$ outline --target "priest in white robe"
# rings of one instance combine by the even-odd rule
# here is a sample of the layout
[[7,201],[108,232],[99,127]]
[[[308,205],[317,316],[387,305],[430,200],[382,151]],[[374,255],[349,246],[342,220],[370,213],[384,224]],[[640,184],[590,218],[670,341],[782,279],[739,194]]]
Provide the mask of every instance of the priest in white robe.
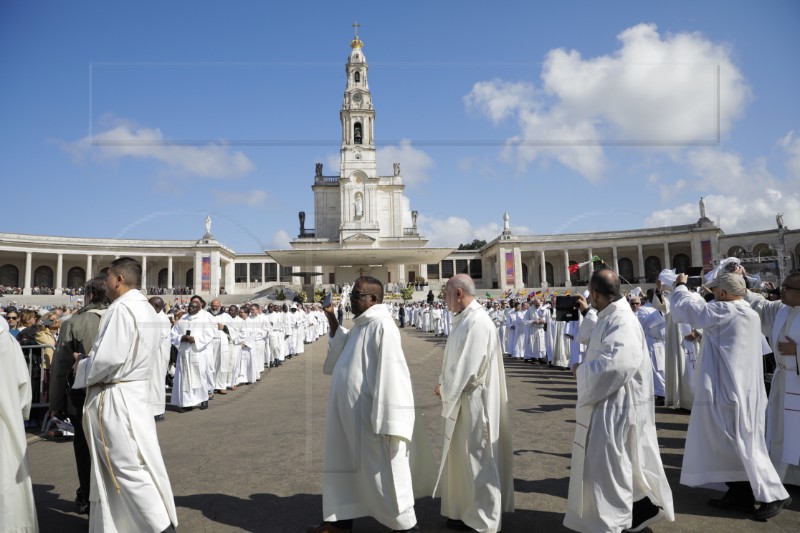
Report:
[[150,298],[148,301],[154,309],[158,320],[159,342],[155,360],[153,366],[153,373],[150,382],[150,390],[151,392],[150,401],[152,413],[156,420],[163,420],[166,407],[166,378],[170,361],[171,343],[171,324],[169,319],[164,312],[165,305],[162,298],[156,296]]
[[222,309],[221,302],[217,299],[212,300],[209,313],[211,321],[217,324],[218,329],[214,340],[212,341],[213,357],[214,362],[213,367],[214,372],[213,376],[214,380],[212,385],[214,393],[225,395],[229,378],[230,369],[229,364],[229,337],[227,331],[227,325],[231,322],[232,318],[226,311]]
[[800,485],[800,421],[800,372],[798,372],[798,342],[800,342],[800,274],[795,273],[786,277],[781,288],[781,300],[769,302],[761,295],[748,291],[746,299],[751,306],[760,315],[763,334],[769,338],[777,364],[772,380],[767,410],[766,429],[766,440],[771,460],[784,484]]
[[[388,309],[383,303],[383,285],[373,277],[358,278],[350,295],[354,318],[353,330],[349,331],[338,325],[332,305],[325,310],[331,329],[332,337],[323,372],[332,376],[326,417],[323,480],[323,523],[308,529],[309,533],[336,533],[352,531],[352,519],[367,516],[396,531],[408,530],[416,526],[417,521],[414,509],[414,498],[432,494],[433,460],[423,423],[415,415],[415,405],[410,376],[401,345],[400,333]],[[412,464],[418,459],[422,460],[418,470],[412,476]]]
[[229,361],[228,366],[230,370],[228,382],[225,387],[229,390],[236,390],[239,383],[239,376],[241,372],[241,354],[244,323],[244,317],[241,315],[247,316],[247,312],[241,310],[237,305],[232,305],[228,307],[228,312],[232,319],[227,325],[229,341]]
[[[545,328],[549,319],[549,310],[544,308],[541,298],[535,298],[528,312],[529,317],[530,359],[535,360],[540,363],[544,363],[547,357],[546,338]],[[527,357],[527,349],[526,351],[526,359]]]
[[744,299],[746,291],[743,276],[725,271],[707,284],[714,292],[715,302],[709,303],[686,287],[687,276],[681,273],[677,276],[675,289],[671,297],[671,310],[676,320],[705,330],[699,372],[696,383],[695,400],[690,418],[681,473],[681,483],[690,486],[712,486],[727,483],[729,488],[724,498],[709,501],[711,506],[751,513],[755,502],[764,502],[752,517],[765,520],[780,513],[791,501],[769,457],[765,441],[764,428],[767,400],[763,383],[761,327],[759,316]]
[[178,350],[175,374],[172,389],[171,404],[178,406],[182,410],[189,410],[195,407],[208,408],[209,391],[207,377],[208,360],[213,357],[213,340],[216,336],[218,329],[208,313],[204,310],[205,304],[204,300],[198,296],[192,296],[189,302],[188,311],[174,325],[171,332],[171,342]]
[[106,275],[107,295],[112,301],[101,322],[96,340],[88,357],[77,361],[74,388],[87,388],[83,422],[92,457],[92,479],[89,498],[90,502],[89,533],[139,532],[156,533],[173,530],[178,523],[170,481],[162,458],[154,419],[149,408],[153,355],[159,348],[160,334],[155,311],[140,291],[141,265],[132,258],[122,257],[112,262]]
[[442,416],[445,420],[445,434],[436,492],[442,499],[441,513],[448,519],[448,528],[467,527],[480,532],[494,533],[501,530],[503,512],[514,512],[514,498],[511,429],[501,344],[497,330],[485,310],[475,299],[474,281],[466,274],[457,274],[447,281],[445,295],[448,309],[454,313],[453,329],[445,347],[442,370],[435,392],[442,399]]
[[24,533],[34,533],[38,531],[38,525],[27,454],[27,446],[24,422],[29,417],[32,400],[32,393],[29,374],[23,353],[18,343],[9,332],[8,322],[0,317],[0,390],[0,531],[6,531]]
[[629,529],[636,531],[663,519],[674,521],[672,495],[661,460],[655,426],[655,413],[652,395],[652,369],[645,339],[638,321],[625,298],[621,295],[618,275],[611,268],[594,271],[590,283],[590,295],[594,308],[590,309],[584,296],[579,297],[581,315],[585,314],[576,340],[585,343],[587,347],[583,361],[572,366],[577,381],[576,428],[572,451],[570,478],[565,526],[580,532],[619,532]]

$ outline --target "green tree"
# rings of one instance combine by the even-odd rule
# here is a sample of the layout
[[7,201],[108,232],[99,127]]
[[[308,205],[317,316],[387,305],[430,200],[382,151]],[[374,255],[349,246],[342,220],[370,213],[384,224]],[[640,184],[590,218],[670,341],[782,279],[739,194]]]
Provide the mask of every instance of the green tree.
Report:
[[458,250],[477,250],[485,246],[487,242],[484,240],[474,239],[471,243],[465,244],[461,244],[458,246]]

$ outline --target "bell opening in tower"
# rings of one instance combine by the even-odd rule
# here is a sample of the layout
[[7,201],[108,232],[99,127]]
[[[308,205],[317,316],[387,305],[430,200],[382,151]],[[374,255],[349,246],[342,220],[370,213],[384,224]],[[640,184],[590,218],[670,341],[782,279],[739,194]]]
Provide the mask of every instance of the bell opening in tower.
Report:
[[362,126],[360,122],[356,122],[354,125],[354,143],[359,145],[362,144]]

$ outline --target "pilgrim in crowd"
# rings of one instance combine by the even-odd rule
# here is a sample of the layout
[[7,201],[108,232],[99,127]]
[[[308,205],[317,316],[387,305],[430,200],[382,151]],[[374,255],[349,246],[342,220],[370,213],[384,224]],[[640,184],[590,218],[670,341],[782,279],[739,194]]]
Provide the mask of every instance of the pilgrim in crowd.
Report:
[[[154,427],[168,411],[208,410],[210,400],[262,382],[269,372],[306,353],[306,347],[321,339],[328,343],[323,373],[331,375],[325,430],[321,524],[308,529],[314,533],[352,531],[353,520],[368,515],[395,531],[416,530],[415,497],[438,495],[448,529],[500,532],[503,514],[514,510],[511,428],[503,358],[573,372],[578,390],[564,525],[578,531],[639,531],[660,521],[676,519],[671,490],[664,473],[655,428],[656,406],[690,412],[680,483],[690,487],[728,488],[708,505],[764,521],[781,513],[792,502],[784,485],[800,485],[800,373],[797,362],[800,337],[800,273],[789,274],[778,287],[766,282],[757,287],[735,258],[727,259],[703,277],[700,289],[690,290],[687,275],[664,269],[649,292],[633,286],[624,294],[618,274],[608,267],[593,272],[587,291],[576,297],[578,314],[569,320],[557,312],[557,291],[504,293],[501,297],[477,297],[473,280],[462,273],[447,280],[437,298],[432,289],[420,300],[387,299],[380,281],[365,276],[344,287],[347,295],[328,307],[296,301],[223,305],[221,299],[151,297],[148,301],[139,290],[141,267],[136,260],[120,257],[78,291],[87,305],[39,308],[14,305],[4,308],[0,341],[4,387],[0,392],[2,472],[20,472],[12,484],[1,478],[3,527],[35,532],[37,526],[23,431],[32,405],[45,404],[59,429],[49,435],[72,435],[77,477],[77,511],[90,515],[90,530],[169,531],[177,525],[172,489]],[[400,336],[441,337],[444,356],[434,393],[441,398],[444,436],[438,475],[428,437],[418,412]],[[772,352],[776,363],[768,397],[764,384],[765,354]],[[350,331],[342,325],[353,313]],[[133,401],[149,409],[130,409]]]

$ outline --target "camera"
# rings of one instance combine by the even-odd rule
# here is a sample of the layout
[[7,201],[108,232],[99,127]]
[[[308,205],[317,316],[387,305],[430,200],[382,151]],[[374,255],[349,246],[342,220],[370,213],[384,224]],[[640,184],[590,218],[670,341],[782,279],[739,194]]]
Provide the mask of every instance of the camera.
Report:
[[556,321],[576,321],[579,319],[578,300],[579,300],[577,296],[557,296],[555,301],[556,313]]
[[688,289],[697,291],[696,290],[702,286],[704,281],[702,274],[703,268],[701,267],[689,267],[686,272],[688,279],[686,285]]

